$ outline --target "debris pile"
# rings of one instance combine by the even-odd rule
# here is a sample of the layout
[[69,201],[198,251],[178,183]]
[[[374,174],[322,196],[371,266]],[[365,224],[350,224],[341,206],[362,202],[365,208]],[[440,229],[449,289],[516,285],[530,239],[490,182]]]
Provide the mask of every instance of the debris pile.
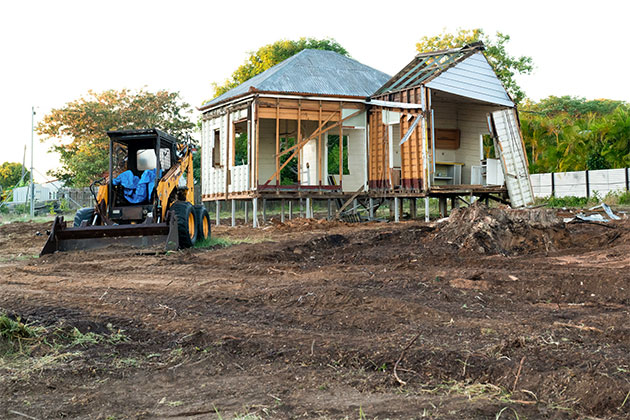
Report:
[[490,208],[480,203],[476,203],[470,207],[454,209],[448,220],[441,224],[435,238],[454,246],[459,250],[485,254],[504,254],[504,255],[553,251],[571,246],[572,240],[562,221],[558,218],[553,210],[545,209],[537,209],[519,210],[496,208]]

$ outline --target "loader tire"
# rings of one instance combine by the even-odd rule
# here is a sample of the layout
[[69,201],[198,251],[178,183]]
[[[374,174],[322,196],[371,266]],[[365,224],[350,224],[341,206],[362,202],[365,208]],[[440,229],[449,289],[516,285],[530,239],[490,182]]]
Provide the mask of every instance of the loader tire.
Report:
[[192,204],[185,201],[176,201],[171,207],[171,209],[177,217],[179,244],[180,248],[188,248],[193,247],[196,242],[198,234],[198,221]]
[[73,223],[73,227],[80,227],[83,221],[87,220],[88,221],[88,225],[91,225],[92,219],[93,221],[95,211],[94,208],[82,208],[76,211]]
[[202,241],[208,239],[211,235],[211,230],[210,219],[207,209],[202,205],[195,205],[194,208],[197,218],[198,224],[197,228],[198,232],[197,236],[197,240]]

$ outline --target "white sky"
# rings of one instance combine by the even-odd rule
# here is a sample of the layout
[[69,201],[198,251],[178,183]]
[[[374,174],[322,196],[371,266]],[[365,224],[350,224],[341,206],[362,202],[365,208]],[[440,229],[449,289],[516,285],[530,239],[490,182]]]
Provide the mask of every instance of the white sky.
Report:
[[[627,79],[630,61],[625,50],[630,2],[624,1],[453,1],[368,1],[319,0],[315,2],[287,1],[177,1],[111,0],[106,2],[32,0],[26,1],[1,1],[0,6],[0,113],[1,138],[0,161],[22,162],[24,144],[30,145],[32,105],[38,106],[36,121],[50,110],[85,95],[88,90],[100,91],[121,88],[179,91],[185,101],[197,107],[211,96],[211,82],[225,80],[247,57],[249,52],[280,39],[296,39],[300,37],[334,38],[358,61],[393,75],[413,58],[417,41],[423,36],[464,28],[480,27],[492,34],[499,30],[512,36],[507,50],[514,55],[531,55],[537,67],[531,76],[520,77],[519,81],[529,97],[536,100],[551,95],[563,95],[630,100],[630,84]],[[49,146],[35,137],[35,179],[43,182],[46,171],[58,165],[58,158],[46,152]]]

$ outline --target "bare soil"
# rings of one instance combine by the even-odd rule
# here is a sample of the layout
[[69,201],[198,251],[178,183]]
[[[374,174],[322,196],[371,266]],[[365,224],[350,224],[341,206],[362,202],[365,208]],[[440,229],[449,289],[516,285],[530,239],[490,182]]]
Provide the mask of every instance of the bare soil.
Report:
[[119,249],[62,253],[34,259],[45,240],[46,224],[14,223],[0,226],[0,311],[47,328],[63,325],[106,336],[111,331],[123,332],[126,340],[93,344],[64,350],[36,349],[20,359],[0,359],[0,418],[74,419],[227,418],[252,412],[263,418],[380,418],[402,419],[515,418],[523,419],[630,418],[630,272],[630,220],[601,224],[564,224],[552,213],[543,210],[525,213],[475,207],[457,211],[447,222],[428,224],[421,222],[351,224],[302,220],[271,223],[263,229],[215,227],[212,235],[245,242],[225,248],[197,249],[168,253]]

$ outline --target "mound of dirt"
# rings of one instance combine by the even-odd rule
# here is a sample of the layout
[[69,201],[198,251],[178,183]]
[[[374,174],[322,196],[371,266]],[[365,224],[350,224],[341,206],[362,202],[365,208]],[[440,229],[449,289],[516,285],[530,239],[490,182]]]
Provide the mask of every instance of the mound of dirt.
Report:
[[490,208],[480,203],[475,203],[472,207],[454,209],[449,219],[440,226],[435,239],[447,242],[460,250],[483,254],[517,254],[554,251],[574,246],[572,239],[563,222],[558,218],[553,210],[547,209],[537,209],[519,210],[496,208]]

